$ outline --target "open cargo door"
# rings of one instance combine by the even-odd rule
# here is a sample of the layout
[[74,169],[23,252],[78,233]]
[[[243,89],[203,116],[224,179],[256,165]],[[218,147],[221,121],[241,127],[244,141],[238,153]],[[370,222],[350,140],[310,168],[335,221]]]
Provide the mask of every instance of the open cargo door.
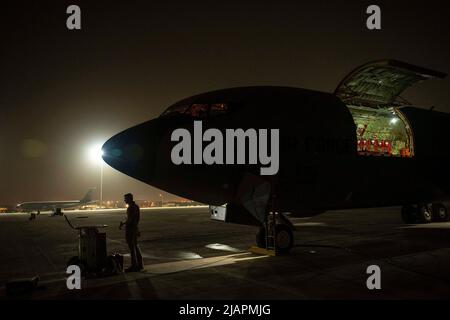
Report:
[[405,101],[399,96],[403,91],[410,86],[421,81],[436,78],[445,78],[447,74],[440,72],[431,70],[394,60],[382,60],[374,62],[368,63],[357,68],[344,78],[335,90],[335,95],[348,105],[363,106],[374,108],[383,108],[404,105]]
[[407,119],[398,107],[409,104],[399,96],[407,87],[424,80],[436,78],[444,78],[446,74],[394,60],[383,60],[369,63],[357,68],[343,79],[335,91],[335,95],[346,104],[353,118],[356,127],[357,145],[358,154],[368,156],[383,156],[414,157],[414,140],[413,133]]

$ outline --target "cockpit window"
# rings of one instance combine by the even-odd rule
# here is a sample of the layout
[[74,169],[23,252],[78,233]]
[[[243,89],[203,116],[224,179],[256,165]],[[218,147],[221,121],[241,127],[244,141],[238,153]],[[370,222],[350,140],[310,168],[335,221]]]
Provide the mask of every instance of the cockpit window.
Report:
[[189,105],[176,105],[169,107],[166,111],[161,114],[161,116],[175,115],[179,115],[184,113],[189,107]]
[[229,108],[228,104],[224,103],[217,103],[209,104],[195,103],[197,104],[188,105],[184,104],[180,105],[176,105],[169,107],[166,111],[161,114],[161,117],[166,116],[182,115],[189,116],[195,118],[206,118],[210,116],[215,116],[225,114],[229,112]]
[[209,105],[207,104],[192,104],[190,108],[187,110],[187,114],[195,118],[206,118],[208,114],[209,109]]
[[224,114],[228,112],[228,105],[223,103],[218,103],[220,104],[211,104],[210,115],[212,116]]

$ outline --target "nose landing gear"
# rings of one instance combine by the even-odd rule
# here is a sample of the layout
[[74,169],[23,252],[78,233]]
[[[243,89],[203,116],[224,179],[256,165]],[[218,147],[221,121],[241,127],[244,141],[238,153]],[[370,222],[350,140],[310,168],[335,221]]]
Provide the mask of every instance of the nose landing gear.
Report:
[[401,214],[403,222],[407,224],[424,223],[430,223],[435,221],[442,222],[448,220],[448,213],[447,209],[445,205],[441,203],[435,203],[431,204],[406,205],[402,207],[402,211]]
[[270,212],[268,216],[268,221],[266,226],[261,226],[256,236],[256,243],[259,248],[272,249],[278,254],[288,253],[292,248],[294,244],[294,236],[293,231],[294,227],[289,220],[280,213]]

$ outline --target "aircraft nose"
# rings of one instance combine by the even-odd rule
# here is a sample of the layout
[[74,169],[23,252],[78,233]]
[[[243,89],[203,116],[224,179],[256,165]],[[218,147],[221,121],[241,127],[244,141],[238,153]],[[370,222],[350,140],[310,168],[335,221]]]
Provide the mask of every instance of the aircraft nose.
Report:
[[103,155],[103,160],[109,165],[119,171],[142,181],[151,181],[155,164],[155,154],[158,150],[161,137],[161,132],[160,127],[155,119],[123,131],[110,138],[102,147]]

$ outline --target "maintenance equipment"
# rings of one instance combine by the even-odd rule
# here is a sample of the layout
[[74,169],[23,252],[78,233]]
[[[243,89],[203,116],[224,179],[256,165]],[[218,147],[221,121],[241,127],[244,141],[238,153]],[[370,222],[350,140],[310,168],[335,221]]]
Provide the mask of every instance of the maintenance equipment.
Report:
[[106,240],[106,232],[99,232],[99,229],[106,228],[108,225],[92,225],[78,226],[74,227],[65,214],[64,216],[68,224],[71,228],[79,231],[79,237],[78,256],[74,256],[68,261],[67,265],[78,265],[83,275],[92,274],[97,274],[102,271],[106,264],[107,259]]

